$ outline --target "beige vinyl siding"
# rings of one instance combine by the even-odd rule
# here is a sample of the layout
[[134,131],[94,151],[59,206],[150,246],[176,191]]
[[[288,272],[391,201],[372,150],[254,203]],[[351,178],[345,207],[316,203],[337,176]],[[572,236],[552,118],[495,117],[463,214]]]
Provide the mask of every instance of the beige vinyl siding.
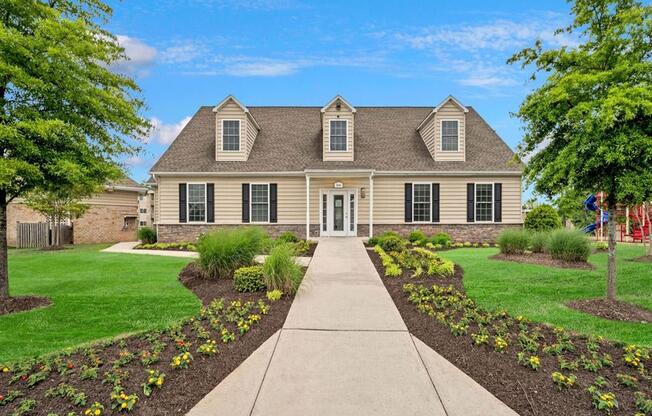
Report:
[[[338,112],[336,108],[336,103],[334,103],[324,111],[322,119],[324,136],[323,137],[323,161],[354,161],[354,114],[345,104],[341,104],[341,108]],[[330,120],[347,120],[347,151],[330,151]]]
[[466,223],[466,183],[502,183],[502,223],[522,223],[521,210],[521,183],[519,177],[396,177],[374,176],[374,224],[397,224],[404,223],[404,183],[409,182],[440,183],[440,223],[447,224],[459,224]]
[[138,199],[139,193],[134,191],[113,190],[115,191],[105,191],[101,193],[95,194],[90,198],[81,200],[84,204],[95,205],[105,205],[128,206],[138,206]]
[[179,183],[214,183],[215,189],[215,224],[242,224],[242,183],[277,183],[277,224],[305,224],[305,177],[215,177],[192,178],[174,177],[160,177],[158,190],[159,198],[159,206],[157,210],[160,224],[178,224],[178,190]]
[[419,132],[429,152],[434,159],[436,151],[435,148],[436,144],[435,137],[435,121],[434,123],[435,117],[431,116],[427,123],[423,126]]
[[258,133],[258,130],[255,124],[251,120],[250,116],[247,114],[246,121],[246,153],[248,157],[253,147],[256,138]]
[[[310,220],[311,224],[319,224],[321,212],[321,206],[320,191],[339,190],[333,187],[336,182],[341,182],[343,186],[342,190],[354,189],[357,190],[358,205],[357,209],[358,213],[357,224],[369,224],[369,179],[366,177],[357,177],[353,178],[349,177],[334,177],[332,178],[310,178]],[[361,198],[361,188],[365,188],[365,198]],[[304,219],[303,223],[305,223],[305,210],[304,213]]]
[[[216,160],[221,161],[247,161],[247,150],[248,146],[247,141],[247,120],[246,113],[233,101],[231,100],[223,105],[216,114]],[[240,151],[222,151],[222,120],[240,120]]]
[[[435,144],[435,160],[440,161],[465,161],[465,112],[452,101],[447,101],[435,114],[431,121],[433,123]],[[441,120],[458,120],[458,129],[459,139],[457,152],[446,151],[442,151],[441,140]]]

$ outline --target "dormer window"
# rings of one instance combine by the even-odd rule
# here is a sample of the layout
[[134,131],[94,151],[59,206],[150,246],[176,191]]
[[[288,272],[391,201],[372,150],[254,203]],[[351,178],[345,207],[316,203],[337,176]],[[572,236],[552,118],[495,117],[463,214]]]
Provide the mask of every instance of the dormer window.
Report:
[[240,120],[222,120],[222,151],[232,151],[236,152],[240,151]]
[[346,120],[330,120],[330,151],[347,151],[347,124],[348,124]]
[[457,152],[459,149],[459,120],[441,120],[441,141],[442,151],[448,151]]

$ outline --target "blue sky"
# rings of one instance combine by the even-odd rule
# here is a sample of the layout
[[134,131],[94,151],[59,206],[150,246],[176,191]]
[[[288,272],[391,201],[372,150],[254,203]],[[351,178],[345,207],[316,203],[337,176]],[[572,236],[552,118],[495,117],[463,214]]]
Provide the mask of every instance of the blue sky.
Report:
[[420,2],[264,0],[154,0],[110,2],[115,11],[108,28],[118,36],[131,60],[119,64],[116,68],[132,75],[143,89],[143,95],[148,107],[146,113],[156,127],[139,157],[127,161],[131,173],[136,180],[146,180],[148,170],[200,105],[215,105],[230,93],[246,105],[322,105],[339,93],[355,106],[400,105],[434,106],[450,94],[476,109],[513,149],[521,137],[520,122],[510,115],[536,84],[528,80],[530,73],[504,63],[511,54],[541,38],[547,46],[573,45],[575,41],[566,35],[553,36],[554,29],[569,23],[569,5],[563,1],[426,1]]

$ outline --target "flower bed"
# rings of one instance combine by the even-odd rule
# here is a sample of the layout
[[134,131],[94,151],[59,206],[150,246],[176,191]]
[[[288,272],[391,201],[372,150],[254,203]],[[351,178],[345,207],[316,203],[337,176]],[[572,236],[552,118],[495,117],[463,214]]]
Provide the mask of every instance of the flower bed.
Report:
[[153,250],[178,251],[197,251],[197,246],[193,243],[187,242],[165,243],[160,242],[158,243],[142,243],[135,246],[134,245],[134,249]]
[[461,271],[450,278],[412,278],[404,274],[398,277],[385,277],[380,255],[370,250],[369,254],[399,310],[410,332],[427,344],[490,391],[521,415],[563,414],[582,415],[608,414],[619,415],[652,415],[652,380],[649,373],[652,363],[646,350],[635,346],[619,345],[598,338],[582,337],[565,330],[531,322],[523,317],[512,317],[504,311],[487,312],[478,307],[473,300],[465,296]]
[[232,280],[209,280],[196,278],[192,269],[185,268],[179,279],[201,299],[204,306],[195,317],[165,329],[91,345],[74,351],[14,364],[0,364],[0,414],[59,415],[110,415],[127,413],[141,415],[183,414],[189,410],[268,338],[282,326],[292,301],[292,296],[284,296],[278,301],[269,300],[265,292],[239,293],[234,290]]

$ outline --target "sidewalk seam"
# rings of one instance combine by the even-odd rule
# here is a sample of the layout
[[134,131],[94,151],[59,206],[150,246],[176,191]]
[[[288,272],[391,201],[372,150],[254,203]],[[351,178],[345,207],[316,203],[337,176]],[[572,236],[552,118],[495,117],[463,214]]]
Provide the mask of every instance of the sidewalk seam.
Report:
[[279,341],[283,331],[283,328],[279,329],[277,339],[276,339],[272,353],[266,367],[255,397],[250,410],[249,415],[250,416],[252,415],[257,401],[261,391],[268,371],[276,350]]
[[409,332],[409,337],[422,365],[426,372],[437,397],[443,409],[446,416],[448,416],[448,411],[445,405],[442,400],[437,388],[423,359],[415,343],[413,335]]
[[283,330],[296,331],[304,331],[327,332],[369,332],[392,333],[404,333],[409,331],[406,329],[395,329],[397,330],[389,329],[344,329],[322,328],[311,328],[291,327],[289,328],[282,328]]

